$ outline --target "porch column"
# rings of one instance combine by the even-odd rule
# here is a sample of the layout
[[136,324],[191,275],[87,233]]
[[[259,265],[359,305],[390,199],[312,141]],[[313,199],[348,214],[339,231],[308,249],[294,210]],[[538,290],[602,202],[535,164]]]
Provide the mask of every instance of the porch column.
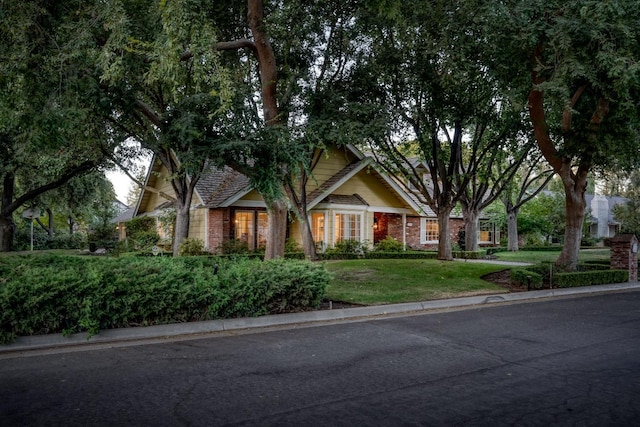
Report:
[[406,251],[406,215],[404,212],[402,215],[402,229],[403,231],[402,235],[403,251]]

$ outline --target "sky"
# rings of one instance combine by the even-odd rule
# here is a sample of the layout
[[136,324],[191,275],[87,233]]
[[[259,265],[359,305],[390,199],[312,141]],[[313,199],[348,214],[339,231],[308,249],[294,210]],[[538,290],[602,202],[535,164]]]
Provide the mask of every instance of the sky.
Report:
[[106,173],[107,178],[112,182],[117,197],[120,202],[126,203],[127,195],[132,185],[132,181],[123,173],[119,171],[110,171]]

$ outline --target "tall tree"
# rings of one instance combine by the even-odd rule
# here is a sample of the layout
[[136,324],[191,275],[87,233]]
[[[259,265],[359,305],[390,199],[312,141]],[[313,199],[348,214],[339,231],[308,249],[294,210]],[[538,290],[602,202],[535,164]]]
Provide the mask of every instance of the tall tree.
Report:
[[529,95],[528,106],[536,140],[544,156],[563,183],[566,206],[566,221],[564,247],[556,263],[569,270],[576,270],[586,205],[585,198],[588,174],[593,168],[605,166],[615,158],[637,159],[638,139],[633,127],[638,121],[637,103],[639,99],[640,79],[640,10],[634,1],[617,1],[605,2],[586,0],[568,2],[559,0],[545,1],[538,0],[526,3],[513,1],[491,3],[487,6],[492,37],[490,42],[503,54],[501,69],[507,71],[505,78],[512,82],[523,81],[528,76]]
[[539,154],[530,156],[523,162],[514,178],[505,189],[499,197],[500,201],[504,204],[506,213],[508,242],[507,247],[508,251],[518,251],[519,247],[518,213],[523,205],[531,200],[539,194],[546,186],[553,177],[555,173],[550,169],[545,169],[540,163],[542,156],[536,151]]
[[[481,177],[483,171],[491,166],[514,131],[511,126],[501,126],[501,120],[508,116],[516,117],[523,104],[516,103],[499,91],[499,83],[490,72],[486,62],[492,52],[483,41],[483,22],[477,15],[479,5],[475,2],[454,3],[443,1],[408,2],[400,1],[392,2],[394,7],[372,10],[368,20],[370,50],[359,61],[360,65],[353,77],[352,86],[361,88],[352,97],[360,115],[366,117],[381,134],[370,138],[371,148],[389,172],[409,180],[438,217],[439,229],[438,258],[452,259],[449,219],[452,211],[463,195],[468,196],[469,213],[477,213],[477,201],[482,199],[477,187],[473,197],[467,192],[473,182],[484,186],[491,181]],[[427,165],[429,179],[425,180],[399,144],[403,139],[416,141],[414,154]],[[507,176],[494,186],[497,191],[508,180]]]
[[2,181],[0,211],[0,251],[11,251],[15,228],[13,214],[28,202],[48,191],[62,186],[74,177],[84,174],[102,164],[104,160],[102,152],[112,149],[113,143],[112,135],[107,134],[103,123],[80,103],[85,86],[84,57],[72,51],[81,38],[72,28],[79,19],[76,8],[77,2],[58,2],[34,1],[30,2],[3,2],[0,23],[0,176]]
[[174,232],[173,253],[177,257],[182,241],[189,235],[190,211],[195,186],[208,164],[223,164],[220,148],[225,107],[224,100],[230,90],[224,72],[220,67],[215,49],[215,32],[207,16],[207,3],[203,1],[187,1],[158,2],[149,0],[109,0],[101,9],[102,27],[108,31],[94,34],[95,42],[99,49],[98,63],[101,67],[95,101],[105,118],[111,122],[114,128],[137,140],[143,148],[152,151],[167,169],[175,195],[176,221]]

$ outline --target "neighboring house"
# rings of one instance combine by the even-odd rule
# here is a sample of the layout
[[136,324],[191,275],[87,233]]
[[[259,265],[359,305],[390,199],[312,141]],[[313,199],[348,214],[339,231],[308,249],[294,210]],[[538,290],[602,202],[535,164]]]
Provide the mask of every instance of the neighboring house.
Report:
[[615,218],[613,210],[616,205],[627,203],[628,199],[622,197],[586,194],[585,196],[587,207],[590,211],[590,217],[584,218],[588,223],[591,236],[595,238],[602,238],[611,237],[620,231],[620,223]]
[[[342,240],[354,240],[375,244],[389,235],[413,249],[436,249],[438,241],[438,225],[436,217],[428,206],[422,203],[402,184],[391,178],[376,165],[373,159],[364,155],[353,147],[329,147],[312,171],[313,177],[307,185],[307,203],[312,233],[319,250],[323,250]],[[247,176],[226,167],[221,169],[213,168],[198,181],[192,204],[189,237],[202,239],[208,251],[215,252],[226,242],[234,239],[246,242],[251,250],[265,245],[268,220],[265,203],[257,191],[252,188]],[[164,210],[172,205],[159,194],[173,194],[167,171],[158,160],[153,160],[146,179],[146,185],[157,191],[142,191],[133,216],[147,215],[159,217]],[[495,245],[499,238],[492,226],[482,223],[480,235],[483,244]],[[287,236],[301,242],[299,224],[292,213]],[[458,230],[463,226],[462,219],[458,216],[451,219],[451,236],[453,241],[457,241]]]

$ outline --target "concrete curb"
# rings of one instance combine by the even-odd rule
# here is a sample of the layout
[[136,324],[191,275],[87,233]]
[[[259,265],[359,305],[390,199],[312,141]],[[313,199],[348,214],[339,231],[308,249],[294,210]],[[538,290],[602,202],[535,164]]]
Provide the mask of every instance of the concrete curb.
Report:
[[329,310],[314,311],[298,313],[263,316],[259,317],[216,320],[197,322],[104,330],[89,339],[87,333],[73,334],[65,337],[59,334],[18,337],[12,344],[0,345],[0,355],[66,347],[75,347],[149,340],[160,340],[195,335],[275,327],[308,325],[347,321],[395,315],[422,313],[434,310],[450,309],[510,302],[522,302],[566,296],[640,289],[640,282],[626,283],[559,289],[540,290],[534,291],[476,296],[419,302]]

